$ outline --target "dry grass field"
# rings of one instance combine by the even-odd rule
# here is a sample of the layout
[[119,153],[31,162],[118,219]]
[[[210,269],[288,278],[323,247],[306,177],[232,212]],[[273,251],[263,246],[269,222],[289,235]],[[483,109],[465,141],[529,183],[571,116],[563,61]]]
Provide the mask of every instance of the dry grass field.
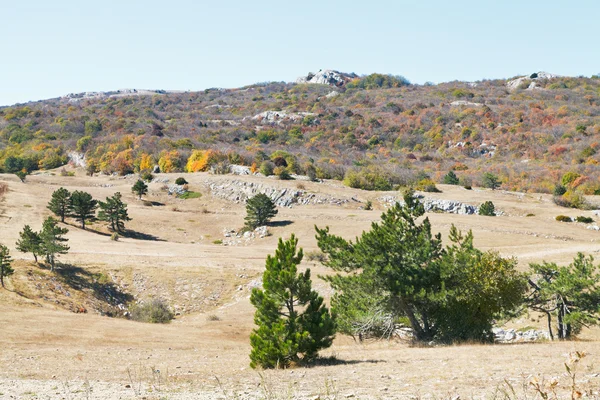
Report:
[[[89,178],[79,171],[72,177],[63,177],[56,171],[29,176],[24,184],[13,175],[0,175],[0,182],[8,183],[8,191],[0,202],[0,242],[10,247],[15,273],[8,281],[7,290],[0,290],[0,399],[270,399],[305,398],[309,399],[498,398],[541,398],[529,381],[536,378],[545,392],[553,379],[558,379],[557,398],[571,398],[571,382],[563,365],[573,351],[585,351],[588,355],[576,365],[576,383],[588,398],[600,397],[600,333],[596,330],[585,331],[578,341],[504,345],[470,345],[419,348],[392,341],[360,344],[340,335],[322,356],[335,356],[335,360],[316,367],[274,371],[256,371],[249,368],[249,335],[253,325],[253,308],[249,302],[249,292],[263,271],[266,255],[274,252],[278,238],[295,233],[305,251],[317,250],[313,225],[330,226],[332,232],[352,239],[376,221],[385,206],[377,201],[382,194],[349,189],[336,182],[317,183],[303,182],[307,190],[364,201],[373,199],[374,211],[361,210],[359,201],[341,205],[299,205],[280,209],[268,236],[234,246],[219,245],[224,230],[241,228],[245,214],[244,205],[212,197],[206,182],[235,178],[202,174],[157,174],[158,179],[185,176],[191,190],[202,193],[200,198],[184,200],[168,196],[159,182],[150,184],[150,193],[140,202],[131,192],[133,178],[99,176]],[[543,260],[567,263],[579,252],[594,254],[600,251],[600,232],[588,230],[584,224],[555,222],[558,214],[595,216],[591,211],[565,210],[554,205],[549,195],[511,193],[440,185],[443,193],[427,195],[477,205],[490,199],[504,215],[496,217],[429,213],[433,228],[446,236],[452,223],[462,230],[473,229],[476,246],[518,258],[520,268]],[[119,190],[129,206],[131,236],[112,242],[104,223],[94,223],[87,232],[69,220],[69,253],[59,258],[66,266],[55,275],[34,265],[32,256],[17,252],[14,245],[24,224],[40,229],[52,191],[62,186],[72,190],[84,190],[101,200]],[[166,325],[148,324],[100,315],[96,310],[104,308],[107,313],[119,311],[115,304],[131,295],[138,299],[163,298],[178,312],[174,321]],[[299,183],[255,177],[234,177],[279,187],[296,188]],[[533,314],[508,323],[512,327],[544,326]],[[325,283],[315,278],[315,288],[327,297],[331,293]],[[307,261],[303,264],[319,274],[328,273],[324,268]],[[107,293],[115,300],[113,305],[100,304]]]

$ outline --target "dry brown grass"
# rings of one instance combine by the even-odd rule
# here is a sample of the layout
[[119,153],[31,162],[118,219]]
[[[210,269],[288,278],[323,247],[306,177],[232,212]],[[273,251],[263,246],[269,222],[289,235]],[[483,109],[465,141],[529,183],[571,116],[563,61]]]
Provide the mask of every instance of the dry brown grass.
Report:
[[[282,207],[276,219],[294,222],[271,227],[273,235],[241,246],[217,246],[211,242],[222,237],[223,229],[242,225],[245,206],[215,199],[205,192],[202,198],[180,202],[161,192],[159,184],[151,184],[148,199],[164,205],[146,207],[130,193],[131,181],[106,177],[31,176],[26,186],[7,179],[9,188],[1,207],[6,211],[0,220],[0,243],[10,245],[16,272],[8,285],[24,295],[0,289],[0,393],[8,393],[9,379],[16,379],[39,394],[56,385],[55,380],[96,382],[96,390],[110,390],[104,398],[131,396],[126,369],[141,365],[146,371],[158,370],[182,393],[209,393],[204,397],[177,397],[173,398],[212,398],[223,393],[213,377],[218,376],[230,399],[247,391],[250,398],[266,398],[259,385],[271,385],[271,392],[283,395],[291,391],[298,398],[322,395],[334,384],[338,399],[353,393],[356,398],[446,398],[450,392],[466,398],[479,398],[485,393],[488,398],[508,381],[518,390],[534,376],[547,382],[554,376],[560,377],[562,390],[568,390],[564,374],[565,357],[574,350],[589,352],[578,375],[586,388],[598,388],[598,377],[593,376],[599,364],[598,330],[585,331],[581,341],[499,346],[467,345],[417,349],[397,342],[378,342],[360,345],[340,335],[324,356],[335,356],[337,363],[290,371],[263,371],[261,376],[248,368],[249,334],[253,327],[253,309],[248,299],[252,282],[263,272],[265,256],[274,251],[278,238],[295,232],[306,251],[317,251],[313,225],[330,226],[331,232],[351,239],[379,218],[380,211],[356,211],[361,204]],[[133,231],[151,235],[158,240],[137,240],[125,236],[115,243],[107,236],[70,226],[68,235],[71,252],[60,260],[117,284],[140,299],[163,295],[179,314],[171,324],[160,326],[98,316],[88,304],[94,297],[87,291],[70,291],[68,297],[64,291],[50,290],[44,285],[53,283],[50,273],[33,265],[30,255],[19,254],[13,246],[24,223],[40,230],[50,192],[61,185],[71,190],[87,190],[96,198],[104,198],[118,191],[123,193],[133,220],[126,226]],[[472,229],[479,248],[494,248],[506,256],[517,256],[522,270],[530,263],[543,260],[568,263],[578,251],[592,253],[600,250],[600,235],[580,224],[562,224],[553,220],[561,211],[547,195],[521,195],[440,185],[444,192],[434,196],[477,204],[489,200],[508,215],[493,218],[442,214],[428,214],[434,228],[446,235],[452,223],[463,230]],[[308,190],[339,196],[363,198],[363,192],[341,187],[338,183],[305,183]],[[204,174],[184,174],[194,188],[204,188],[203,181],[229,178]],[[534,315],[511,321],[509,327],[544,326]],[[296,183],[255,177],[236,177],[293,189]],[[87,315],[65,311],[67,301],[86,305]],[[332,293],[327,285],[315,277],[314,287],[327,297]],[[328,273],[324,268],[307,261],[315,276]],[[153,375],[148,372],[143,379],[148,388]],[[202,213],[202,207],[210,207],[211,213]],[[181,212],[170,211],[175,204]],[[529,386],[527,395],[534,398]]]

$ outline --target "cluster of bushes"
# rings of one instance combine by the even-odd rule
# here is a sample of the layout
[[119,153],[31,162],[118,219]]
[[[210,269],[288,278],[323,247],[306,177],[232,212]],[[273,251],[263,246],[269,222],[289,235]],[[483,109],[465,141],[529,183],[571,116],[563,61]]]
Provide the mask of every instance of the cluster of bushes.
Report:
[[559,215],[555,217],[555,220],[561,222],[573,222],[584,223],[589,224],[594,222],[593,218],[589,217],[582,216],[578,216],[574,218],[567,216],[563,215]]

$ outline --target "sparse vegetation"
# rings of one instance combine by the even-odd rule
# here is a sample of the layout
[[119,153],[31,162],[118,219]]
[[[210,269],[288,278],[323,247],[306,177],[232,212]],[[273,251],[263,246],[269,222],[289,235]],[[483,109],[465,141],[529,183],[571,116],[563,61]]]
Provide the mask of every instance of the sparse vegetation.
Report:
[[165,301],[158,299],[153,299],[153,300],[134,305],[129,308],[130,318],[135,321],[149,323],[169,323],[174,318],[174,314],[171,310],[169,306]]
[[555,220],[561,222],[569,222],[567,223],[573,222],[573,219],[571,217],[563,215],[559,215],[555,217]]

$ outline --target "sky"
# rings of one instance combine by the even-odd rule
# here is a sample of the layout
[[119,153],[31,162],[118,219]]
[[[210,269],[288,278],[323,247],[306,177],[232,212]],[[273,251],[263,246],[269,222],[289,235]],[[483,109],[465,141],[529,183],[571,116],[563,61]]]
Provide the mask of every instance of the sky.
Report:
[[600,4],[597,0],[529,0],[525,1],[505,0],[336,1],[202,0],[122,0],[118,1],[44,0],[12,1],[2,0],[0,6],[0,106],[62,96],[68,93],[134,88],[141,89],[198,90],[214,87],[232,88],[267,81],[293,81],[299,76],[325,68],[366,75],[375,72],[402,75],[414,83],[476,80],[508,77],[540,71],[572,76],[600,74],[600,36],[597,29]]

